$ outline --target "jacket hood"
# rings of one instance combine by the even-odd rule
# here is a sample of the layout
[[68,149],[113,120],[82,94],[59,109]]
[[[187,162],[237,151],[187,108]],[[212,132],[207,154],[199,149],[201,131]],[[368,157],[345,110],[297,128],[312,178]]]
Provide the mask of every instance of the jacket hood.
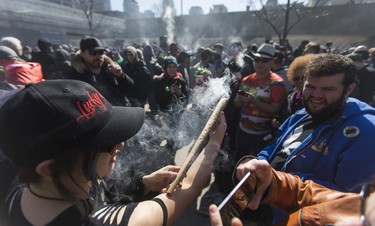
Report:
[[126,51],[129,52],[133,55],[135,63],[136,62],[137,62],[139,58],[138,55],[137,50],[136,48],[132,46],[128,46],[127,48],[126,46]]
[[[347,117],[345,118],[351,117],[357,115],[370,114],[375,115],[375,108],[374,108],[367,104],[366,103],[354,98],[350,97],[349,97],[346,102],[346,104],[343,112],[341,116],[342,117]],[[304,114],[307,114],[307,112],[305,108],[304,108],[294,113],[298,115]]]
[[350,117],[355,115],[364,114],[370,114],[375,115],[375,109],[366,103],[354,98],[349,97],[346,104],[343,114],[343,116]]
[[[74,56],[71,62],[71,66],[78,72],[82,74],[83,73],[88,70],[87,66],[86,65],[83,61],[83,60],[82,56],[78,52],[75,57]],[[105,55],[103,55],[103,57],[104,63],[109,64],[115,64],[115,62],[109,57]]]

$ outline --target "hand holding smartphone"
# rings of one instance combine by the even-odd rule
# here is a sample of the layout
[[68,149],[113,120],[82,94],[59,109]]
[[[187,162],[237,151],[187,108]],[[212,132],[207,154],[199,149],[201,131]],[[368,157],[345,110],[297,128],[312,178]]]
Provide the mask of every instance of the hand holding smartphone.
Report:
[[256,191],[256,178],[254,173],[248,172],[236,186],[229,194],[221,203],[218,207],[222,220],[224,226],[231,224],[231,219],[234,217],[239,217],[241,213],[242,213],[249,203],[251,199],[254,195]]

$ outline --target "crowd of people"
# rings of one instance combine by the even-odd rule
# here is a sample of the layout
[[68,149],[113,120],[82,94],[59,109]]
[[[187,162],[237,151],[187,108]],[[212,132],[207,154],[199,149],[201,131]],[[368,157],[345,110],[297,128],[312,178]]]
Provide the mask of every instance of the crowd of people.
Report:
[[[207,209],[212,225],[222,225],[219,212],[216,207],[247,172],[255,173],[255,193],[232,225],[331,225],[370,225],[375,223],[372,212],[375,169],[375,157],[371,143],[372,130],[375,134],[375,49],[362,45],[341,51],[331,49],[332,42],[325,45],[305,40],[294,50],[287,42],[284,46],[270,40],[244,48],[240,41],[235,41],[226,46],[221,43],[199,48],[196,53],[181,49],[177,43],[171,43],[168,50],[152,45],[129,45],[118,51],[109,48],[97,37],[87,36],[81,39],[78,50],[65,45],[55,45],[44,38],[37,41],[38,51],[33,50],[14,37],[3,37],[0,41],[0,162],[1,187],[0,225],[172,225],[200,193],[213,171],[219,195],[210,201],[211,206]],[[217,121],[204,148],[187,172],[185,178],[172,194],[166,194],[166,189],[181,169],[172,162],[149,174],[135,174],[131,191],[118,191],[108,176],[113,170],[120,152],[131,151],[125,142],[140,131],[146,117],[156,121],[163,114],[162,120],[179,120],[174,117],[189,107],[191,97],[196,89],[203,89],[210,85],[209,80],[229,77],[231,91],[228,104]],[[219,162],[230,167],[213,167],[221,150],[227,154],[229,161]]]

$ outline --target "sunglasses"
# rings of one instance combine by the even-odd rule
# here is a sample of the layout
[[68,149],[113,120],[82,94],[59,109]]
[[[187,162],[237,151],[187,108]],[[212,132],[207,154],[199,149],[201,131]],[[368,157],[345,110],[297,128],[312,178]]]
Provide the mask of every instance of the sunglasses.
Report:
[[93,56],[97,55],[98,54],[102,55],[107,51],[103,50],[89,50],[89,54]]
[[110,146],[112,147],[105,148],[99,151],[102,153],[107,153],[111,155],[113,155],[116,151],[115,146]]
[[366,215],[366,209],[368,197],[375,191],[375,184],[369,183],[364,185],[363,184],[360,194],[360,202],[361,202],[360,206],[361,216],[361,220],[364,226],[371,225],[367,222]]
[[263,58],[255,57],[254,60],[255,63],[261,63],[259,62],[266,63],[267,63],[271,61],[272,59],[267,58]]

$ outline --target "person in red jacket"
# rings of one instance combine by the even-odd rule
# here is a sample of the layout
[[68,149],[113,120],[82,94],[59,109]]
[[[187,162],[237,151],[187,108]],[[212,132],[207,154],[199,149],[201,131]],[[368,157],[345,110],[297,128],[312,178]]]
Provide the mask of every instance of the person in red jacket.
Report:
[[13,50],[6,46],[0,46],[0,66],[4,67],[6,82],[11,84],[18,85],[22,86],[31,83],[37,83],[43,80],[43,76],[41,66],[39,63],[33,62],[25,62],[20,59],[17,54]]

